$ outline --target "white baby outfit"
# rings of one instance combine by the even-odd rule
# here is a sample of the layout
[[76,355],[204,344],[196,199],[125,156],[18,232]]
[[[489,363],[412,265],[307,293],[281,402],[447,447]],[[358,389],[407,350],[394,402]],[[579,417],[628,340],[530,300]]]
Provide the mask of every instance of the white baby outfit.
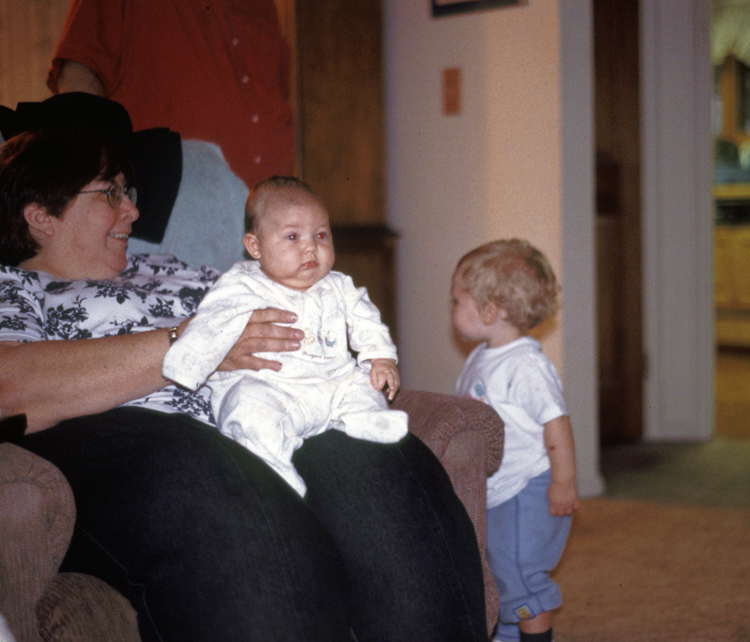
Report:
[[[332,272],[305,291],[290,289],[269,279],[255,260],[236,264],[222,276],[204,298],[186,330],[167,353],[162,368],[165,377],[194,391],[205,383],[211,390],[211,406],[220,430],[241,443],[268,463],[303,497],[307,488],[291,462],[292,455],[305,439],[335,427],[353,437],[383,443],[395,443],[407,434],[407,413],[389,409],[382,392],[374,389],[369,378],[369,360],[381,358],[397,360],[396,349],[376,307],[370,301],[365,288],[356,288],[351,278],[338,272]],[[242,333],[253,311],[270,307],[291,311],[299,316],[294,326],[306,332],[301,349],[294,352],[260,353],[256,356],[280,362],[283,368],[278,372],[269,369],[225,372],[216,369]]]

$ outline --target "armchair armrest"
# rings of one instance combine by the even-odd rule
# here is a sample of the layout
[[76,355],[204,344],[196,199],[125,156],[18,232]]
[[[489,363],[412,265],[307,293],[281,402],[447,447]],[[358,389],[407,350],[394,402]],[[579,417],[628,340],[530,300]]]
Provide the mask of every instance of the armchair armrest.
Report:
[[0,610],[17,642],[75,642],[94,639],[115,642],[140,642],[135,611],[126,599],[105,583],[90,576],[71,573],[58,574],[59,567],[70,543],[75,521],[75,504],[71,489],[63,475],[53,464],[14,444],[0,442]]
[[485,477],[490,476],[498,469],[502,457],[504,441],[504,424],[494,409],[488,405],[473,399],[431,392],[403,390],[399,392],[393,404],[394,409],[403,410],[409,414],[409,430],[418,437],[442,460],[453,440],[463,433],[479,433],[486,443]]
[[75,505],[70,487],[60,471],[49,462],[11,443],[0,443],[0,611],[19,642],[40,640],[37,628],[35,607],[41,595],[56,575],[69,544],[75,520]]
[[105,640],[109,642],[141,642],[137,621],[137,615],[133,607],[120,593],[104,582],[92,576],[76,573],[60,573],[53,581],[41,597],[36,609],[41,637],[46,642],[83,642],[91,640]]

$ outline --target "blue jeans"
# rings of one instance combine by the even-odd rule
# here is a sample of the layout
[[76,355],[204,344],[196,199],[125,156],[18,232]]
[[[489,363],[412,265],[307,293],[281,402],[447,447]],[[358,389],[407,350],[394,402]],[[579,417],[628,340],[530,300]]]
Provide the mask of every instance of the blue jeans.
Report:
[[293,458],[309,489],[304,501],[256,456],[214,429],[182,415],[169,415],[136,408],[120,408],[98,415],[78,418],[26,437],[23,446],[58,465],[71,484],[78,509],[74,538],[61,570],[84,572],[101,578],[123,593],[137,610],[142,641],[342,641],[407,640],[486,641],[482,577],[474,530],[441,465],[413,435],[392,446],[353,439],[334,430],[308,440]]
[[552,516],[549,512],[549,502],[547,493],[551,478],[549,470],[530,480],[527,486],[515,496],[502,504],[487,511],[487,561],[497,585],[500,603],[499,620],[495,640],[510,641],[518,640],[520,635],[517,623],[522,619],[528,619],[557,608],[563,603],[559,586],[547,575],[557,564],[564,550],[571,524],[571,517]]

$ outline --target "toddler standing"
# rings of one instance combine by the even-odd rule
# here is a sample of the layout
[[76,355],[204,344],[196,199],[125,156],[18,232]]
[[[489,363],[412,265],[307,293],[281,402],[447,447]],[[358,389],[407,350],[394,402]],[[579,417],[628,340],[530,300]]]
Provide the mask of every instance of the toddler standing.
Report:
[[494,641],[552,642],[552,611],[562,604],[560,589],[547,573],[559,562],[569,532],[571,515],[580,506],[575,486],[575,456],[571,425],[563,398],[561,382],[552,363],[542,354],[540,344],[526,333],[554,312],[559,288],[552,269],[543,254],[526,242],[515,239],[492,242],[472,250],[459,261],[452,280],[452,323],[459,336],[469,342],[481,342],[471,352],[457,382],[457,394],[473,397],[491,405],[505,422],[505,442],[503,459],[498,471],[488,479],[487,558],[500,595],[500,616]]
[[[392,399],[400,385],[396,349],[376,307],[370,301],[365,288],[355,288],[351,278],[332,269],[335,257],[327,209],[308,185],[293,177],[274,177],[258,184],[247,198],[244,244],[253,261],[237,263],[217,281],[201,302],[195,316],[164,357],[163,376],[193,390],[207,382],[211,390],[211,407],[220,430],[246,446],[279,473],[302,497],[307,487],[292,463],[292,455],[306,439],[334,427],[353,437],[384,443],[395,443],[407,434],[407,413],[389,409],[382,390]],[[221,371],[217,369],[246,326],[253,311],[270,307],[291,311],[298,316],[294,325],[306,333],[299,351],[275,354],[259,353],[259,357],[279,361],[281,369]],[[356,360],[348,350],[357,352]]]

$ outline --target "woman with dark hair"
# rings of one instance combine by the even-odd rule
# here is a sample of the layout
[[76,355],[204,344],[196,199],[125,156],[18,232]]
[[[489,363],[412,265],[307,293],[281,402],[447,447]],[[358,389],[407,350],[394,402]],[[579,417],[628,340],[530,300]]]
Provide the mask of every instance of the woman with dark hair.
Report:
[[[117,151],[84,134],[39,132],[19,135],[0,150],[0,415],[26,414],[29,427],[22,446],[57,464],[72,486],[77,508],[76,528],[62,570],[84,572],[105,580],[129,599],[137,611],[143,642],[154,640],[305,640],[486,641],[482,575],[473,528],[441,465],[420,441],[410,435],[394,446],[364,442],[334,430],[308,440],[295,455],[294,464],[309,487],[304,501],[256,456],[215,430],[205,394],[178,388],[160,376],[163,357],[218,274],[209,268],[193,270],[173,257],[126,254],[132,222],[138,217],[129,164]],[[279,367],[253,353],[297,350],[301,332],[280,324],[293,322],[293,315],[277,310],[256,312],[221,369]]]
[[[0,176],[0,198],[4,215],[0,220],[0,264],[16,266],[23,261],[33,258],[41,248],[25,218],[24,207],[32,202],[42,206],[50,216],[60,220],[68,203],[76,197],[94,177],[118,190],[121,185],[113,179],[120,173],[125,185],[133,185],[134,173],[130,164],[117,148],[105,145],[95,138],[89,136],[53,135],[40,132],[16,137],[0,148],[0,165],[7,166]],[[134,188],[128,187],[128,194],[134,206]],[[59,160],[63,156],[67,161],[61,168]],[[29,141],[39,141],[29,146]]]

